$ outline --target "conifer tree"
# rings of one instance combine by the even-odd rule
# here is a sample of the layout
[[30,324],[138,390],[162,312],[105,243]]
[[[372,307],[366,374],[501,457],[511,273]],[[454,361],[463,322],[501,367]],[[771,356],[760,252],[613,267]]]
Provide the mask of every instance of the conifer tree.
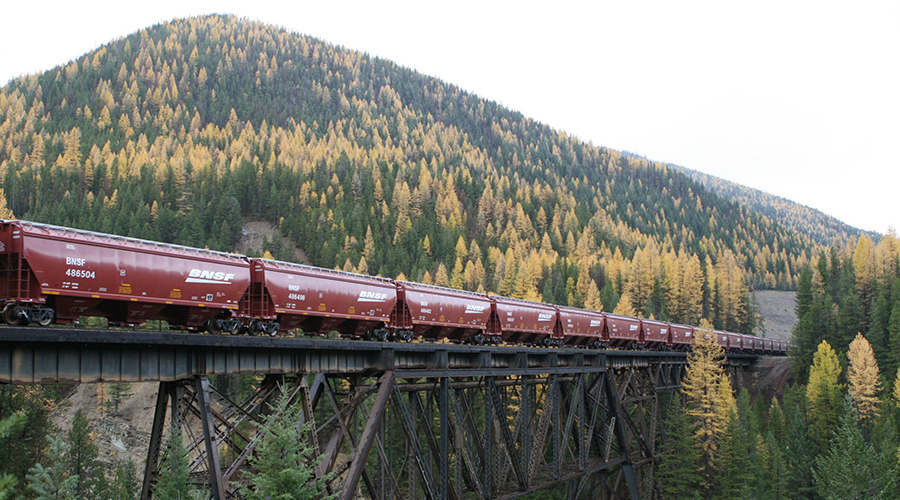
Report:
[[740,498],[750,494],[753,477],[753,468],[756,451],[748,429],[743,426],[736,406],[730,413],[721,441],[720,459],[721,463],[718,476],[717,496],[724,499]]
[[825,447],[837,422],[841,409],[841,393],[842,389],[838,382],[841,370],[837,355],[827,341],[823,340],[814,355],[807,388],[807,409],[810,426],[810,434],[819,445],[821,450]]
[[167,442],[165,453],[160,461],[158,469],[158,478],[153,489],[153,498],[164,498],[174,500],[194,500],[199,496],[196,489],[190,482],[190,472],[188,460],[188,453],[184,446],[179,426],[174,426],[170,432]]
[[[6,446],[6,441],[12,433],[24,426],[27,420],[25,414],[20,412],[11,415],[1,420],[0,421],[0,446]],[[18,481],[14,475],[10,474],[2,474],[0,477],[0,500],[6,500],[12,497],[12,491]]]
[[784,405],[785,425],[783,442],[788,472],[787,481],[788,491],[793,492],[791,498],[809,499],[814,494],[814,488],[811,470],[815,455],[815,447],[810,439],[807,419],[806,402],[806,390],[801,386],[789,386],[785,391]]
[[266,415],[257,427],[257,432],[263,433],[256,447],[256,454],[250,458],[251,471],[246,476],[249,483],[241,486],[240,490],[247,500],[287,499],[314,500],[334,498],[326,495],[325,485],[328,478],[315,479],[314,471],[317,462],[311,459],[313,449],[303,440],[309,431],[309,423],[300,428],[297,423],[303,410],[301,405],[296,402],[292,403],[289,394],[281,387],[280,395],[270,407],[270,413]]
[[849,394],[859,414],[860,423],[870,425],[878,413],[879,394],[881,389],[881,383],[879,379],[879,369],[870,344],[861,334],[857,334],[856,338],[851,342],[848,354],[848,372],[847,377]]
[[813,473],[818,494],[829,500],[852,500],[871,498],[887,498],[887,494],[895,489],[897,480],[896,454],[887,455],[877,453],[873,446],[866,442],[857,423],[859,417],[848,395],[844,402],[839,423],[827,452],[817,457]]
[[683,382],[684,392],[688,401],[687,414],[694,418],[694,436],[703,454],[702,485],[708,499],[712,491],[715,470],[717,466],[719,438],[724,431],[735,402],[728,377],[723,368],[724,352],[716,341],[715,334],[706,322],[695,334],[693,349],[688,358],[687,374]]
[[70,474],[67,457],[69,450],[64,438],[56,436],[46,436],[50,446],[45,450],[44,459],[48,465],[46,467],[40,463],[35,464],[29,471],[27,477],[29,490],[33,492],[36,500],[73,500],[77,498],[75,492],[78,476]]
[[98,476],[103,474],[102,470],[97,464],[98,450],[93,441],[91,425],[80,408],[75,414],[72,427],[67,437],[69,449],[67,457],[68,467],[72,474],[78,477],[75,488],[75,494],[77,498],[93,498],[99,495],[98,486]]
[[677,400],[672,402],[666,420],[668,430],[665,442],[659,452],[660,462],[655,476],[660,489],[661,498],[687,498],[699,488],[699,479],[697,472],[701,466],[701,458],[693,432],[693,418],[686,413]]

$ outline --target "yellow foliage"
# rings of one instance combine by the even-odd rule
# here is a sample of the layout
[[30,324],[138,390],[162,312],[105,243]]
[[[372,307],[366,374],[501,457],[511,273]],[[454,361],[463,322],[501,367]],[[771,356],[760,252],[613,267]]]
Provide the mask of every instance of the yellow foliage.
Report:
[[880,401],[878,395],[881,389],[878,366],[871,346],[862,334],[858,334],[850,344],[848,354],[848,373],[849,393],[859,411],[859,421],[864,422],[873,419],[878,413],[877,406]]

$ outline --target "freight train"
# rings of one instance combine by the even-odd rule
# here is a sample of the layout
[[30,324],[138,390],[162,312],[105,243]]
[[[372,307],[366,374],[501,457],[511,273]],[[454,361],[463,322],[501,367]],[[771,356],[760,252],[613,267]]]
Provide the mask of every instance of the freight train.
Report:
[[[664,350],[690,350],[694,327],[397,280],[361,275],[289,263],[24,221],[0,220],[0,318],[9,325],[73,323],[81,316],[106,317],[110,326],[136,326],[152,320],[166,321],[173,329],[224,334],[274,335],[297,330],[313,336],[337,332],[344,338],[382,341],[443,340],[476,344],[509,344]],[[789,346],[783,341],[734,333],[716,331],[717,342],[729,352],[785,354]]]

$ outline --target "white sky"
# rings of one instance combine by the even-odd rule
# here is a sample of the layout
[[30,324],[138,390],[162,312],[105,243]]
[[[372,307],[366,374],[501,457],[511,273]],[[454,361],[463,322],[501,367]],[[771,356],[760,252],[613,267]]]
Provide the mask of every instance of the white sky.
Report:
[[854,226],[884,233],[889,225],[900,228],[900,158],[900,1],[788,1],[721,2],[668,1],[502,2],[459,0],[441,3],[422,1],[194,1],[116,2],[17,2],[5,6],[0,30],[0,82],[60,65],[116,38],[172,18],[212,13],[228,13],[277,25],[390,60],[457,85],[587,141],[716,175],[817,208]]

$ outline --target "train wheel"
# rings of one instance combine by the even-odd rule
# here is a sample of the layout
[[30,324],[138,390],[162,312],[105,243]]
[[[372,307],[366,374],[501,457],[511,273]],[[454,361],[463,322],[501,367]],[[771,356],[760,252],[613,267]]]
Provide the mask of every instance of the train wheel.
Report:
[[258,336],[264,332],[264,328],[262,323],[259,319],[255,319],[250,322],[249,328],[250,334],[254,336]]
[[38,312],[36,323],[42,327],[47,327],[54,323],[55,317],[55,311],[50,308],[40,308]]
[[472,342],[476,345],[484,345],[485,341],[485,336],[480,333],[476,333],[472,338]]
[[403,342],[407,342],[407,343],[411,341],[413,336],[413,331],[411,330],[404,330],[400,331],[400,338]]
[[216,335],[222,334],[223,331],[221,323],[218,319],[215,318],[208,320],[206,327],[209,333]]
[[26,323],[26,319],[19,315],[18,307],[15,303],[10,303],[3,309],[2,314],[3,320],[8,324],[12,326],[20,326]]
[[265,325],[265,331],[269,336],[273,337],[277,335],[280,325],[279,323],[275,322],[270,322]]

